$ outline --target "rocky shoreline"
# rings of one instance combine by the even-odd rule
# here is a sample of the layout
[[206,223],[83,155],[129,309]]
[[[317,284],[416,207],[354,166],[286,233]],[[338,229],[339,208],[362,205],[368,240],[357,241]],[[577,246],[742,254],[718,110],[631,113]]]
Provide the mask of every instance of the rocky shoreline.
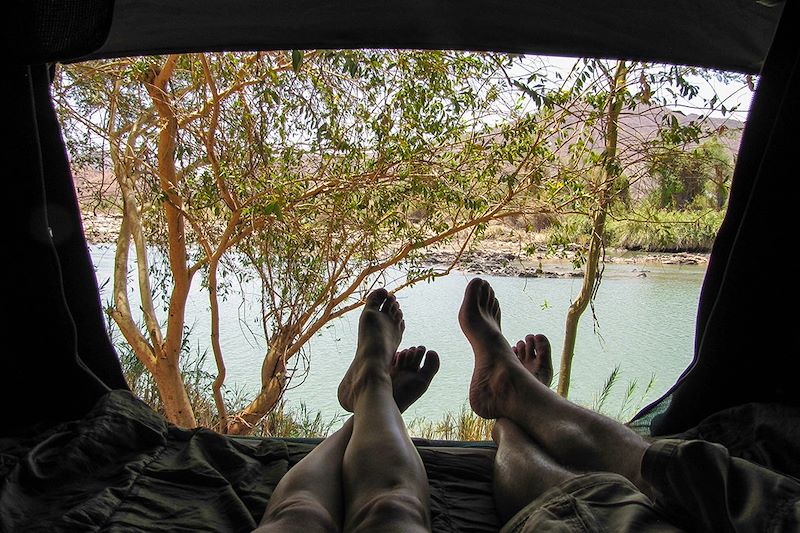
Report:
[[[465,252],[456,264],[456,269],[467,273],[503,277],[540,278],[583,278],[583,270],[573,268],[572,261],[575,252],[567,251],[564,257],[555,257],[547,255],[546,250],[541,250],[541,254],[529,255],[493,249],[491,241],[482,241],[479,249]],[[699,254],[682,252],[674,253],[641,253],[624,250],[614,250],[605,257],[605,264],[619,264],[638,265],[642,267],[631,270],[641,277],[646,277],[646,265],[678,265],[682,266],[703,265],[708,262],[708,254]],[[424,264],[429,267],[446,267],[453,263],[455,256],[453,252],[435,251],[425,255]]]
[[[572,260],[578,246],[569,247],[556,257],[549,253],[545,244],[538,243],[533,254],[523,252],[521,242],[510,242],[508,238],[494,239],[490,237],[481,241],[475,249],[464,252],[456,265],[457,270],[473,274],[506,277],[537,278],[583,278],[583,270],[573,269]],[[635,252],[627,250],[609,249],[605,258],[605,264],[656,265],[700,265],[708,263],[708,254],[680,252],[676,253],[655,253]],[[119,217],[99,214],[84,220],[84,231],[89,244],[106,244],[115,242],[119,227]],[[426,254],[422,264],[429,268],[446,268],[452,264],[456,256],[455,251],[444,249],[435,249]],[[646,268],[634,269],[642,277],[646,276]]]

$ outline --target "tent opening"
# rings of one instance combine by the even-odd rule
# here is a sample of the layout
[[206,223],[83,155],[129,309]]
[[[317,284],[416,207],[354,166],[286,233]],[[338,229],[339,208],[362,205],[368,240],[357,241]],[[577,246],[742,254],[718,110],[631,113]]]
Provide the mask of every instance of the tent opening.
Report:
[[489,440],[491,425],[473,414],[466,402],[472,354],[456,320],[464,285],[475,275],[492,280],[502,305],[504,333],[515,340],[537,332],[549,336],[554,369],[551,386],[577,402],[625,421],[667,392],[693,360],[695,314],[708,255],[725,213],[738,148],[756,78],[750,75],[671,64],[444,50],[351,49],[196,53],[89,60],[54,67],[52,92],[66,142],[107,326],[131,390],[176,425],[208,427],[227,434],[322,438],[344,418],[335,390],[355,351],[358,311],[369,291],[381,285],[397,293],[408,321],[403,346],[424,346],[439,353],[443,363],[427,394],[405,414],[413,436],[430,439]]

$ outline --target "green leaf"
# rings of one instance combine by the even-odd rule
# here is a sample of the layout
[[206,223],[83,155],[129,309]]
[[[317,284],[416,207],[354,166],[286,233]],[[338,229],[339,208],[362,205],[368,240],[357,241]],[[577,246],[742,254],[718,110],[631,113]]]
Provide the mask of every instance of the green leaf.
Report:
[[292,50],[292,67],[295,73],[299,72],[303,59],[303,50]]

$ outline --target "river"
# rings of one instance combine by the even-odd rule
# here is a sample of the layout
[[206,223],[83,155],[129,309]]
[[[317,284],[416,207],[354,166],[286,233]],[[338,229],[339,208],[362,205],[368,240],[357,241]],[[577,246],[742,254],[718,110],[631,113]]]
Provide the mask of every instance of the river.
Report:
[[[581,321],[575,354],[570,399],[590,407],[615,366],[620,368],[619,379],[603,409],[613,417],[645,405],[667,391],[692,359],[695,315],[705,266],[608,264],[595,303],[596,324],[588,308]],[[474,275],[456,272],[430,283],[422,283],[397,294],[407,322],[402,347],[423,345],[440,353],[441,368],[427,394],[406,412],[407,421],[419,417],[438,421],[446,411],[458,411],[465,405],[472,366],[471,350],[458,325],[457,313],[466,284]],[[557,372],[567,306],[580,290],[581,278],[521,278],[482,276],[492,284],[502,307],[503,332],[512,343],[530,333],[543,333],[551,339]],[[358,310],[327,325],[311,340],[306,351],[310,368],[304,380],[295,379],[286,397],[290,409],[303,403],[309,412],[320,412],[326,421],[342,413],[336,399],[336,388],[354,353],[358,318]],[[263,347],[254,301],[244,305],[237,296],[222,302],[221,341],[228,369],[226,387],[251,392],[257,390]],[[208,344],[208,301],[198,279],[192,289],[186,323],[192,327],[191,345],[202,351]],[[110,298],[113,246],[99,245],[90,247],[104,304]],[[632,402],[622,405],[630,382],[637,384]],[[209,352],[206,364],[213,372],[213,358]],[[645,390],[654,375],[654,384],[645,395]]]

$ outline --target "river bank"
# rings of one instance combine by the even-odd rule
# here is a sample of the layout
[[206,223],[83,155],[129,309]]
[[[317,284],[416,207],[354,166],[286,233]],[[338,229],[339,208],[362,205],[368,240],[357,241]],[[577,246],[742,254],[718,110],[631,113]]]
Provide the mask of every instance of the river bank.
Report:
[[[582,270],[573,268],[573,260],[580,249],[579,245],[573,244],[555,252],[547,248],[545,233],[524,231],[502,222],[492,222],[487,230],[483,239],[471,249],[464,251],[455,263],[456,269],[467,273],[503,277],[538,278],[579,278],[583,276]],[[669,253],[648,253],[608,247],[604,261],[608,264],[640,265],[639,272],[642,277],[646,276],[647,265],[705,265],[710,254],[685,252]],[[95,214],[83,218],[84,230],[89,245],[114,243],[118,235],[120,216],[106,214]],[[460,243],[456,242],[446,246],[441,246],[426,252],[422,265],[431,268],[446,268],[452,264],[460,252]]]
[[[546,246],[536,247],[536,251],[531,254],[524,251],[510,251],[496,241],[482,240],[476,249],[464,252],[455,264],[455,269],[466,273],[506,277],[535,278],[583,278],[583,271],[574,267],[573,262],[578,246],[564,250],[557,254],[549,252]],[[619,264],[636,265],[639,277],[647,277],[647,266],[664,265],[675,265],[682,266],[707,264],[709,255],[683,252],[675,253],[645,253],[619,249],[608,249],[604,260],[605,264]],[[432,268],[443,268],[452,264],[456,257],[456,253],[448,250],[437,250],[427,253],[423,264]]]

